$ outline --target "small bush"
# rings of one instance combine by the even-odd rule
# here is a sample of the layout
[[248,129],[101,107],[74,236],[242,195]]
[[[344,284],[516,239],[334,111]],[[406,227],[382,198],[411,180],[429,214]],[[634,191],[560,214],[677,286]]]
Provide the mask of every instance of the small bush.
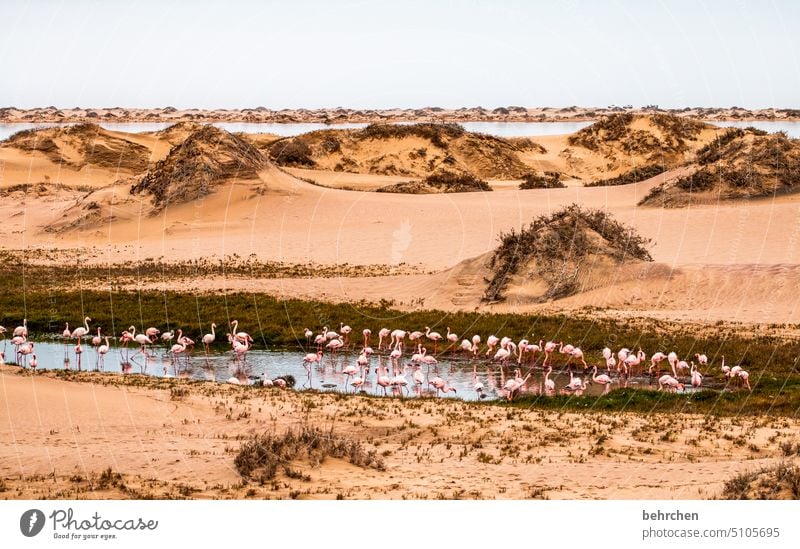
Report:
[[654,164],[636,167],[629,171],[612,178],[594,181],[586,184],[587,187],[610,186],[622,185],[644,181],[661,174],[666,171],[666,166]]
[[519,190],[558,188],[565,188],[565,185],[561,181],[561,174],[558,172],[545,172],[545,175],[530,174],[526,175],[523,181],[519,186]]
[[257,478],[263,483],[274,478],[280,468],[297,476],[296,472],[288,466],[292,461],[305,457],[314,464],[321,464],[327,457],[346,458],[356,466],[373,468],[380,471],[385,469],[383,462],[374,450],[368,451],[363,448],[360,442],[348,440],[337,435],[332,430],[324,431],[315,427],[302,427],[299,431],[289,430],[281,436],[270,433],[257,436],[242,445],[234,460],[234,464],[238,472],[244,479]]

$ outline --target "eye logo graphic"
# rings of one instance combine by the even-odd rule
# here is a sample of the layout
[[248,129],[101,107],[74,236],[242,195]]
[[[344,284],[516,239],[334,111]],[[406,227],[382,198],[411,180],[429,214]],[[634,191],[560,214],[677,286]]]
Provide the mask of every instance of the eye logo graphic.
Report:
[[22,534],[27,537],[33,537],[39,534],[45,525],[45,515],[41,510],[35,509],[30,509],[22,514],[20,521],[20,529]]

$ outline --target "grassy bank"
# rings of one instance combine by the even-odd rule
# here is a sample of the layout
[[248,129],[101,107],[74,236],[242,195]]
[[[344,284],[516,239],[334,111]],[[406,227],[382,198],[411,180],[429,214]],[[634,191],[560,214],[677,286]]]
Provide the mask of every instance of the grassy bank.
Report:
[[403,312],[384,306],[362,303],[335,304],[311,301],[277,299],[267,295],[242,293],[194,295],[180,292],[82,291],[39,290],[0,292],[0,323],[10,329],[26,318],[32,333],[61,333],[66,322],[75,327],[86,314],[93,319],[92,326],[101,326],[106,333],[118,334],[133,323],[140,330],[148,326],[170,329],[181,328],[187,333],[195,335],[208,332],[213,321],[218,325],[218,333],[226,333],[228,321],[239,319],[241,328],[252,334],[258,346],[293,348],[305,344],[304,329],[309,328],[317,332],[325,325],[338,330],[340,321],[353,327],[353,341],[360,341],[362,328],[370,327],[375,345],[379,328],[423,329],[427,326],[444,333],[449,326],[464,338],[480,333],[484,341],[491,334],[515,338],[563,340],[583,348],[589,362],[602,362],[600,351],[607,345],[615,349],[625,346],[631,348],[641,347],[648,353],[675,350],[681,357],[690,357],[695,353],[705,353],[714,362],[723,354],[730,363],[738,363],[750,371],[752,380],[765,372],[775,375],[797,373],[800,344],[773,336],[758,336],[722,327],[701,330],[677,324],[589,319],[555,315],[551,316],[430,311]]

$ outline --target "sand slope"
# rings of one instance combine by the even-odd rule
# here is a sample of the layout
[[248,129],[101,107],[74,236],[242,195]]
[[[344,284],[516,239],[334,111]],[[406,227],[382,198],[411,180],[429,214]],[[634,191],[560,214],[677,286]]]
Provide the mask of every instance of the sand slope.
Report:
[[[514,410],[442,400],[385,400],[317,395],[314,408],[304,408],[307,397],[291,391],[259,390],[212,384],[182,385],[184,393],[173,391],[175,383],[137,376],[85,375],[68,382],[43,375],[18,374],[17,368],[1,367],[0,390],[5,405],[0,408],[0,476],[5,482],[0,498],[257,498],[462,498],[683,499],[715,497],[729,477],[780,460],[779,443],[793,438],[799,423],[792,419],[720,418],[678,414],[664,418],[632,414],[567,413]],[[385,465],[385,472],[354,466],[345,460],[329,458],[317,467],[301,459],[288,465],[309,478],[305,480],[279,473],[274,484],[243,483],[232,462],[243,440],[269,430],[281,433],[304,422],[332,427],[339,436],[361,441],[367,449],[375,449]],[[112,481],[100,485],[101,473],[110,467]],[[601,433],[608,439],[597,444]],[[759,446],[756,454],[747,446]],[[728,439],[713,434],[724,432]]]

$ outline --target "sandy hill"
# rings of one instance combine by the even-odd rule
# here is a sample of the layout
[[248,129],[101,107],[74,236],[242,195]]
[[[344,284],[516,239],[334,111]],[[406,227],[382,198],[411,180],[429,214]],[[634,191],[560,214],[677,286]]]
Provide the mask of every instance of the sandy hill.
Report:
[[456,124],[421,123],[406,125],[374,124],[359,130],[323,130],[280,140],[271,144],[268,150],[272,159],[281,166],[312,168],[320,170],[379,175],[400,175],[412,178],[424,178],[438,171],[464,173],[486,179],[518,179],[530,172],[531,168],[519,159],[519,152],[542,149],[529,140],[510,140],[469,132]]
[[630,183],[646,179],[668,169],[674,168],[691,159],[694,153],[714,137],[714,127],[699,121],[666,114],[640,115],[621,113],[605,117],[591,125],[567,137],[566,146],[559,153],[569,168],[568,172],[589,184],[609,185]]
[[206,196],[212,192],[216,186],[227,180],[236,179],[258,179],[258,171],[267,165],[267,158],[257,149],[247,141],[224,130],[211,126],[204,126],[191,133],[182,141],[172,148],[166,158],[160,161],[137,182],[131,189],[132,194],[146,193],[152,196],[153,204],[158,211],[170,203],[186,202]]
[[1,148],[12,149],[42,156],[54,164],[71,169],[80,170],[88,166],[112,170],[120,170],[132,173],[140,173],[146,170],[152,153],[149,148],[126,138],[116,132],[110,132],[94,124],[80,124],[71,126],[27,130],[16,133],[0,144]]
[[800,191],[800,140],[790,139],[783,133],[770,134],[751,128],[746,129],[730,128],[698,151],[693,173],[681,178],[654,187],[641,204],[675,207],[687,205],[692,202],[710,202],[722,199],[741,199],[763,197]]
[[510,298],[517,303],[535,303],[566,297],[602,284],[609,284],[619,278],[617,272],[621,266],[626,269],[653,260],[647,248],[651,241],[642,237],[632,228],[619,223],[609,214],[601,210],[583,209],[575,203],[547,216],[539,216],[529,225],[517,231],[513,229],[500,236],[501,243],[491,256],[487,265],[492,273],[483,299],[490,302]]

